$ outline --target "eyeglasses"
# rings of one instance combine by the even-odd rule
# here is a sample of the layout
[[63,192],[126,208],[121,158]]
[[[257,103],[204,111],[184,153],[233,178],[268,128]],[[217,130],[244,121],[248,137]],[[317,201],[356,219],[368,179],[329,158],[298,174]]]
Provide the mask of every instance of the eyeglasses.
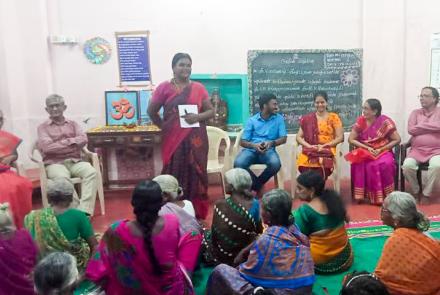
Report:
[[429,95],[423,94],[424,95],[420,95],[416,96],[420,99],[423,98],[429,98],[433,97],[433,95]]
[[[344,288],[348,288],[351,283],[355,280],[362,277],[370,277],[374,279],[374,280],[378,280],[378,278],[372,273],[367,273],[365,274],[359,274],[352,277],[347,283]],[[342,293],[341,291],[340,295]],[[348,276],[347,274],[346,277]],[[344,279],[346,279],[345,277]]]
[[65,105],[61,103],[57,104],[59,103],[55,104],[53,104],[47,105],[47,108],[50,109],[56,109],[60,108],[64,106]]

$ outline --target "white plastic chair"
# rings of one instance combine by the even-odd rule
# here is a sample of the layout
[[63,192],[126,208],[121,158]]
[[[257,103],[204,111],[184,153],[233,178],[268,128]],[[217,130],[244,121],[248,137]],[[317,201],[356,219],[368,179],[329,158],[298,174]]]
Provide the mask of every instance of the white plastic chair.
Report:
[[[92,165],[95,169],[97,173],[97,192],[100,204],[101,215],[105,215],[104,192],[103,188],[102,173],[101,165],[97,154],[89,151],[86,147],[83,147],[82,152],[84,156]],[[49,207],[47,196],[47,187],[48,179],[47,174],[44,163],[43,163],[41,154],[38,149],[36,143],[32,146],[31,151],[29,156],[32,161],[38,164],[39,168],[40,180],[41,193],[42,197],[42,202],[44,207]],[[73,185],[81,184],[81,178],[76,177],[69,179]]]
[[[330,176],[332,179],[335,191],[340,193],[340,179],[341,173],[340,171],[341,167],[341,163],[342,153],[341,151],[342,143],[339,143],[336,147],[336,154],[334,160],[334,170]],[[294,162],[292,166],[291,173],[291,193],[293,197],[296,185],[296,180],[298,172],[297,161],[298,158],[301,153],[300,147],[294,138],[292,145],[292,158]]]
[[[284,175],[283,168],[282,166],[278,173],[273,176],[274,178],[275,187],[280,189],[284,189]],[[240,143],[243,132],[243,130],[241,130],[238,134],[236,138],[236,140],[233,147],[233,158],[234,160],[237,156],[241,148]],[[250,166],[250,169],[255,170],[261,171],[267,168],[265,164],[255,164]],[[277,152],[280,157],[281,162],[282,162],[284,157],[282,157],[284,151],[283,149],[285,145],[281,145],[276,147]]]
[[[223,190],[225,194],[224,175],[225,171],[230,168],[230,161],[229,157],[230,149],[230,139],[228,134],[223,130],[219,128],[211,126],[207,126],[207,130],[209,145],[208,159],[207,168],[207,173],[210,174],[215,173],[220,174],[221,178],[221,182]],[[224,152],[224,156],[223,163],[220,162],[219,155],[220,145],[223,140],[225,141],[226,145]]]

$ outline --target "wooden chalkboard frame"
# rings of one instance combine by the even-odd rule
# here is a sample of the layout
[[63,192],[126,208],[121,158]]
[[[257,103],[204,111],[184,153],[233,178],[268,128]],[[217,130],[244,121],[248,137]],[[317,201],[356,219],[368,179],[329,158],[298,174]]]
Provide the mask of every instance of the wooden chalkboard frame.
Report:
[[[363,55],[363,49],[291,49],[289,50],[249,50],[247,58],[248,62],[248,68],[249,102],[249,107],[250,117],[254,114],[253,110],[255,104],[253,92],[253,81],[254,79],[252,71],[253,61],[260,56],[264,54],[283,53],[293,54],[298,53],[323,53],[321,54],[330,53],[351,53],[355,55],[359,60],[359,70],[361,74],[361,78],[359,82],[360,94],[360,104],[362,104],[363,96],[363,85],[362,81],[363,75],[362,71],[363,65],[362,57]],[[344,131],[350,131],[352,126],[352,125],[348,126],[344,126]],[[290,133],[296,133],[298,129],[292,130],[291,129],[287,131]],[[359,116],[361,113],[361,109],[359,109]]]

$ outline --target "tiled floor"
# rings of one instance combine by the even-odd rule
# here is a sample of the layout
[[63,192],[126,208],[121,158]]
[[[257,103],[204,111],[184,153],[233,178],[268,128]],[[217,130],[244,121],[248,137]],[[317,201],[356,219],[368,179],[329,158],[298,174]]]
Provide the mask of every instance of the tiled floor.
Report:
[[[103,232],[114,221],[122,219],[133,219],[132,207],[130,203],[131,197],[131,190],[121,190],[117,191],[105,191],[105,205],[106,213],[104,216],[100,215],[99,202],[96,203],[95,216],[91,219],[96,232]],[[349,214],[350,220],[356,222],[361,221],[376,220],[380,220],[380,207],[366,204],[355,204],[351,202],[350,191],[350,185],[348,181],[342,181],[341,186],[341,193],[346,203]],[[220,185],[214,184],[210,186],[208,191],[210,207],[211,209],[206,220],[206,224],[210,224],[212,219],[212,207],[216,200],[223,197]],[[440,194],[437,194],[430,205],[419,206],[420,210],[429,216],[436,216],[440,215]],[[34,208],[41,208],[41,200],[37,191],[34,195]],[[275,185],[271,182],[266,185],[266,190],[272,189]],[[300,204],[300,200],[294,200],[294,208]],[[290,187],[290,183],[286,183],[286,188]]]

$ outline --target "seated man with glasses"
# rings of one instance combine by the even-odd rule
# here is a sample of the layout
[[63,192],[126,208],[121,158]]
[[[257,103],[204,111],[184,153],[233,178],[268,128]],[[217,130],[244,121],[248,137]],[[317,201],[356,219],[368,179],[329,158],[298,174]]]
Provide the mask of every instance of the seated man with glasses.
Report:
[[421,194],[421,203],[429,203],[429,197],[433,195],[434,185],[440,183],[440,108],[437,107],[439,100],[439,93],[437,89],[433,87],[424,87],[419,97],[422,108],[413,111],[410,115],[408,122],[408,133],[412,136],[410,140],[411,144],[411,149],[402,166],[404,175],[409,184],[414,195],[419,194],[420,189],[417,178],[418,164],[429,162],[429,167],[427,173],[427,179]]
[[97,190],[97,172],[90,163],[82,160],[81,155],[81,150],[87,143],[87,136],[76,122],[65,118],[64,113],[67,107],[62,96],[56,94],[52,94],[46,98],[46,110],[49,115],[49,119],[38,127],[38,149],[42,154],[47,173],[49,179],[62,178],[78,177],[82,179],[81,186],[81,196],[79,201],[74,194],[74,204],[79,202],[78,209],[84,212],[88,215],[93,215]]

